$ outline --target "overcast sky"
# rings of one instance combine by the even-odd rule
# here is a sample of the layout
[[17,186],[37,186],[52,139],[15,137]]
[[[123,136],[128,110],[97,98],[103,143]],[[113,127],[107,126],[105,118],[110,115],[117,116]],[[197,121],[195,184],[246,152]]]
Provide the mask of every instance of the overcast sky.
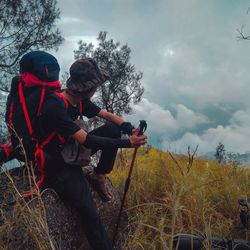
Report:
[[65,40],[59,51],[55,54],[63,70],[67,70],[73,61],[73,50],[77,48],[77,41],[81,39],[88,42],[94,42],[99,31],[108,31],[109,37],[123,44],[127,43],[132,50],[131,61],[135,65],[137,70],[143,72],[143,84],[145,91],[143,101],[134,107],[134,114],[125,118],[137,125],[140,118],[148,121],[148,129],[149,143],[163,150],[169,150],[179,153],[185,153],[189,144],[193,148],[199,143],[199,155],[214,150],[219,141],[223,142],[227,150],[242,153],[250,150],[250,55],[250,41],[237,40],[237,29],[245,25],[244,31],[250,33],[250,16],[247,12],[250,5],[250,1],[244,0],[104,0],[57,0],[61,11],[61,18],[59,25]]

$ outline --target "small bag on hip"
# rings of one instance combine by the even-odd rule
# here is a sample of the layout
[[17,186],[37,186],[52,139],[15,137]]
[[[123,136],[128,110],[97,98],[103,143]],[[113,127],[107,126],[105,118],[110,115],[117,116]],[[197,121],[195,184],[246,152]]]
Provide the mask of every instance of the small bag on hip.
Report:
[[[61,153],[63,158],[66,163],[72,165],[77,166],[81,166],[81,167],[85,166],[89,164],[91,160],[91,152],[92,150],[87,148],[72,138],[71,138],[65,145]],[[74,121],[78,126],[87,132],[87,127],[86,123],[83,119],[79,119],[75,121]]]

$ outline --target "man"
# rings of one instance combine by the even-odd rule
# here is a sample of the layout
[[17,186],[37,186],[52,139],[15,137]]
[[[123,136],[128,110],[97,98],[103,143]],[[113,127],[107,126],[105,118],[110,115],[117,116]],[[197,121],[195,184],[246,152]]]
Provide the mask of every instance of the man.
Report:
[[[98,116],[108,121],[106,124],[90,132],[89,135],[93,135],[114,138],[121,138],[121,132],[131,135],[137,131],[133,127],[130,122],[125,122],[122,118],[105,110],[100,108],[90,101],[91,98],[95,93],[97,89],[103,81],[106,81],[109,77],[107,73],[102,69],[98,70],[98,66],[94,60],[90,58],[87,59],[79,60],[72,64],[70,71],[70,77],[67,81],[67,89],[61,93],[69,100],[68,112],[73,120],[77,119],[77,117],[83,115],[89,118],[96,116]],[[106,182],[105,174],[110,173],[113,168],[118,147],[108,148],[99,148],[96,144],[91,147],[93,155],[98,149],[102,149],[102,152],[100,160],[93,174],[89,176],[90,182],[94,183],[100,196],[105,201],[112,199],[112,194],[105,182]],[[79,102],[81,102],[81,107],[79,107]],[[91,78],[96,80],[91,80]]]
[[[125,123],[122,118],[98,107],[90,101],[97,88],[107,80],[108,76],[106,72],[98,67],[96,63],[93,59],[88,58],[76,61],[70,68],[70,77],[67,81],[67,89],[60,94],[67,100],[68,108],[65,107],[65,100],[57,95],[50,95],[45,99],[37,125],[37,130],[36,134],[40,134],[44,139],[54,130],[67,141],[70,137],[82,144],[86,147],[92,149],[93,153],[100,149],[102,150],[101,158],[95,170],[95,173],[90,176],[90,180],[98,181],[99,185],[98,192],[104,200],[110,200],[112,195],[105,184],[105,174],[112,170],[118,148],[122,148],[137,147],[146,143],[147,138],[144,135],[138,136],[138,129],[133,130],[131,123]],[[56,137],[44,149],[49,156],[44,169],[45,179],[45,183],[44,187],[50,187],[54,189],[65,202],[67,202],[77,210],[82,217],[84,229],[89,242],[93,249],[111,249],[111,244],[99,218],[96,208],[91,196],[86,179],[80,167],[70,166],[64,161],[60,152],[63,146]],[[81,114],[90,118],[96,115],[110,122],[88,133],[73,122]],[[130,135],[129,139],[120,139],[121,130]],[[82,100],[82,114],[79,105]]]

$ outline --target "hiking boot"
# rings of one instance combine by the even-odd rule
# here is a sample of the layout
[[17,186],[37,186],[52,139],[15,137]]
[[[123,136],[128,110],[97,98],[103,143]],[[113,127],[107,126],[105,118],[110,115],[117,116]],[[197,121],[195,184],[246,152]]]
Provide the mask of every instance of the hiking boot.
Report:
[[112,193],[108,185],[107,181],[107,177],[103,174],[97,174],[94,172],[92,172],[88,174],[87,173],[86,177],[89,182],[95,190],[99,195],[102,200],[102,201],[107,202],[111,200],[112,198]]

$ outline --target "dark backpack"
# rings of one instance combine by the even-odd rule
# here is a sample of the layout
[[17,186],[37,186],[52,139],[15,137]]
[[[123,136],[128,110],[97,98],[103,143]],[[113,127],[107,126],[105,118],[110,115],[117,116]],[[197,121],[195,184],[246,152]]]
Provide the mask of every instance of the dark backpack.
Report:
[[60,141],[64,139],[54,132],[42,141],[39,141],[34,131],[39,116],[45,99],[49,95],[56,95],[62,98],[67,108],[67,102],[59,92],[61,85],[59,78],[59,73],[60,69],[56,59],[51,55],[45,52],[39,51],[34,51],[26,54],[20,61],[20,75],[13,78],[12,81],[10,93],[7,100],[5,120],[9,131],[12,145],[15,152],[18,152],[18,154],[22,160],[34,162],[38,168],[42,178],[37,183],[36,187],[39,187],[44,178],[43,171],[45,159],[43,148],[56,136],[60,137]]

